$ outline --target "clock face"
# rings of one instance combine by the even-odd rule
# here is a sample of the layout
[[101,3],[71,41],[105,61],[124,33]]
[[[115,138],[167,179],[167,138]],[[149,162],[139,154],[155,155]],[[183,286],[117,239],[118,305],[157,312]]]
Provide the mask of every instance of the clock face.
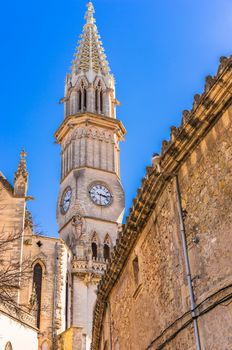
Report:
[[102,206],[109,206],[112,202],[113,197],[109,189],[105,186],[101,184],[96,184],[92,185],[89,192],[91,200],[96,204]]
[[64,191],[63,197],[62,195],[61,208],[62,213],[64,213],[64,214],[68,212],[71,202],[72,195],[72,191],[70,187],[68,188]]

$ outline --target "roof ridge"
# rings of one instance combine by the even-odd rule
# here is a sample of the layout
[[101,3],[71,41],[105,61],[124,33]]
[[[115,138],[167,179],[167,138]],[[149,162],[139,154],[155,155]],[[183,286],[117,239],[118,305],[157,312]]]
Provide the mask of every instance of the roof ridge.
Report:
[[10,182],[9,182],[1,171],[0,172],[0,181],[6,190],[12,194],[13,194],[14,189]]

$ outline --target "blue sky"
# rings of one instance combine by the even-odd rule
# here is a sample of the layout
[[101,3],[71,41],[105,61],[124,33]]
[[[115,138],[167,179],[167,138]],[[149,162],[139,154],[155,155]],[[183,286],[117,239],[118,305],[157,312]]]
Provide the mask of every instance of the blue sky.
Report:
[[[179,126],[182,110],[191,108],[194,94],[202,92],[206,75],[215,74],[220,56],[232,54],[232,0],[94,0],[97,23],[112,70],[117,82],[117,97],[123,104],[118,110],[118,118],[122,120],[127,130],[126,142],[121,145],[121,162],[122,180],[126,194],[126,208],[128,209],[145,172],[145,167],[151,163],[152,153],[160,151],[162,140],[169,138],[169,130],[172,125]],[[56,216],[56,200],[59,188],[60,163],[59,156],[59,146],[54,144],[54,133],[63,119],[63,107],[58,102],[63,95],[65,73],[69,70],[78,38],[84,24],[85,0],[42,0],[38,1],[20,0],[1,0],[0,22],[1,44],[0,67],[1,71],[0,90],[1,113],[0,136],[0,169],[11,182],[18,163],[20,149],[23,145],[28,153],[29,185],[29,194],[35,197],[35,201],[28,204],[35,220],[46,234],[57,235]]]

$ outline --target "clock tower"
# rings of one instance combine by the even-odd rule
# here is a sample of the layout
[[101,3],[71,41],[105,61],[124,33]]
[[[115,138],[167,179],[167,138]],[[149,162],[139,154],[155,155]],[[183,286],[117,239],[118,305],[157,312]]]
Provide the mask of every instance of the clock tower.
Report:
[[67,328],[72,327],[77,327],[82,330],[82,344],[85,344],[83,348],[88,349],[90,345],[92,326],[92,317],[96,294],[96,288],[103,272],[117,238],[118,229],[122,221],[124,210],[124,192],[120,180],[120,157],[119,144],[123,139],[126,131],[123,125],[116,117],[116,107],[119,103],[115,96],[115,82],[109,67],[95,22],[93,4],[89,1],[85,18],[86,20],[72,66],[71,73],[67,74],[65,85],[65,95],[63,99],[65,113],[64,120],[55,134],[57,142],[61,147],[61,172],[60,191],[57,204],[57,218],[60,236],[68,245],[72,253],[73,258],[70,274],[67,274],[68,287],[66,291],[68,302],[66,313]]

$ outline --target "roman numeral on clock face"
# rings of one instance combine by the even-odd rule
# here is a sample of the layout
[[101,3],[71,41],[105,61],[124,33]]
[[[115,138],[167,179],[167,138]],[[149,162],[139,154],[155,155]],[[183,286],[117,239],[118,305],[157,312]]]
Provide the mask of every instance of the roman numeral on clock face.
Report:
[[92,185],[89,192],[91,200],[96,204],[102,206],[107,206],[111,204],[112,202],[112,195],[110,191],[105,185],[99,184],[94,184],[96,185]]

